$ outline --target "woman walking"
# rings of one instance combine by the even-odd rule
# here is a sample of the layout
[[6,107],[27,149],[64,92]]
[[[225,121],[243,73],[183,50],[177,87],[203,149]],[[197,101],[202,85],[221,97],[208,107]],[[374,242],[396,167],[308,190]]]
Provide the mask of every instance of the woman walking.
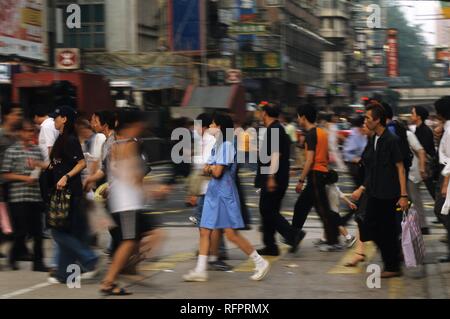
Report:
[[210,249],[215,250],[214,247],[210,247],[211,243],[218,242],[211,239],[213,231],[219,229],[223,230],[228,240],[237,245],[246,255],[250,256],[255,264],[255,272],[249,279],[258,281],[263,279],[267,274],[270,268],[269,262],[260,256],[250,243],[236,230],[245,228],[240,209],[240,202],[236,185],[236,172],[237,168],[236,153],[234,142],[234,127],[232,119],[227,115],[215,114],[209,131],[211,135],[215,136],[217,142],[213,148],[212,155],[204,169],[204,173],[212,177],[205,196],[204,206],[200,226],[200,237],[199,254],[196,268],[183,276],[183,280],[191,282],[203,282],[208,280],[207,266],[208,262],[208,256]]

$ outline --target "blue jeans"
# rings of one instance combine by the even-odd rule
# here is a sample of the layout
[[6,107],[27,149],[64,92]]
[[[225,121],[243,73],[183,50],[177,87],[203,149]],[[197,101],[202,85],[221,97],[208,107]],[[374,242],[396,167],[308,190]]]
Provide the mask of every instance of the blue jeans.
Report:
[[[202,214],[204,205],[205,195],[201,195],[198,199],[197,204],[196,218],[197,218],[199,226],[202,216]],[[226,247],[224,237],[222,232],[219,249],[219,255],[227,253],[226,252]]]
[[65,281],[69,274],[67,272],[67,267],[72,264],[80,264],[83,272],[84,270],[85,272],[94,270],[98,261],[98,257],[87,244],[82,243],[81,241],[69,233],[52,229],[52,234],[59,248],[57,276],[59,280]]

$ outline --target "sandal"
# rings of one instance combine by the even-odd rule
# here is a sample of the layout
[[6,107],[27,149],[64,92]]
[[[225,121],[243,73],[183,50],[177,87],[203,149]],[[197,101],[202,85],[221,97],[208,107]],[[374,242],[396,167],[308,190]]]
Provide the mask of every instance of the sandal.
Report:
[[131,295],[133,294],[127,291],[123,288],[119,288],[117,284],[113,284],[107,289],[101,289],[100,292],[102,295],[107,296],[126,296]]
[[354,253],[359,256],[360,256],[360,258],[351,262],[346,263],[344,266],[345,267],[355,267],[361,262],[365,262],[366,258],[366,255],[364,254],[359,253]]

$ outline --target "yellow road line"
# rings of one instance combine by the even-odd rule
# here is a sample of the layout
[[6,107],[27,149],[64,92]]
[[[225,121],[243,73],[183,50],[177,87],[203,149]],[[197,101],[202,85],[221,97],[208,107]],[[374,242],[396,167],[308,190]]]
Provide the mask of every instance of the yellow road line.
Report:
[[178,263],[190,260],[196,257],[196,254],[191,252],[184,252],[168,256],[156,262],[144,263],[143,263],[139,266],[139,270],[142,271],[152,271],[171,270],[175,268],[177,263]]
[[361,263],[356,267],[345,267],[344,265],[349,262],[353,259],[355,253],[355,249],[350,249],[332,269],[328,271],[328,274],[356,274],[363,273],[364,269],[363,265],[368,262],[372,260],[376,252],[376,248],[373,242],[368,242],[364,244],[364,252],[366,256],[366,262]]
[[398,277],[394,278],[390,278],[388,281],[388,293],[389,299],[397,299],[402,298],[404,290],[404,281],[402,277]]
[[[233,269],[234,272],[253,272],[254,270],[254,264],[253,262],[250,258],[235,267]],[[272,264],[283,257],[288,251],[288,246],[284,245],[280,248],[280,255],[278,256],[262,256],[271,264]]]

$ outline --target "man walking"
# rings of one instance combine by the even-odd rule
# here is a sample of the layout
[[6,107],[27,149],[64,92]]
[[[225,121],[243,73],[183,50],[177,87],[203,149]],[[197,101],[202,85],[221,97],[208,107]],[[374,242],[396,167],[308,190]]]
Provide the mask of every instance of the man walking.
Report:
[[388,278],[401,276],[400,261],[400,249],[399,232],[396,219],[396,209],[397,205],[405,212],[408,208],[408,199],[405,168],[403,162],[403,157],[399,145],[399,139],[387,129],[387,116],[384,107],[377,102],[373,101],[366,107],[365,123],[369,130],[375,133],[370,139],[363,157],[363,162],[366,168],[365,182],[361,189],[367,193],[368,199],[366,214],[366,221],[375,242],[381,253],[384,266],[384,270],[381,274],[381,278]]
[[[299,107],[297,111],[300,126],[306,131],[305,140],[306,159],[302,173],[296,187],[296,192],[301,193],[294,207],[293,226],[298,229],[302,229],[309,213],[314,206],[324,225],[325,232],[327,243],[320,246],[320,250],[325,252],[338,251],[343,250],[343,246],[339,245],[338,237],[339,233],[337,221],[332,215],[326,190],[326,178],[328,171],[329,154],[328,151],[328,136],[325,130],[316,127],[315,123],[317,119],[317,111],[313,105],[307,104]],[[307,178],[307,186],[303,189],[306,181]]]
[[279,256],[279,250],[275,240],[275,232],[279,232],[291,247],[291,252],[295,252],[300,242],[304,238],[305,232],[295,230],[284,217],[280,214],[281,204],[289,184],[289,174],[290,140],[283,127],[278,120],[281,111],[278,105],[268,104],[262,107],[261,119],[267,129],[264,136],[260,154],[270,159],[267,163],[263,163],[259,159],[255,187],[261,188],[261,192],[259,206],[262,219],[264,248],[257,251],[260,255]]

